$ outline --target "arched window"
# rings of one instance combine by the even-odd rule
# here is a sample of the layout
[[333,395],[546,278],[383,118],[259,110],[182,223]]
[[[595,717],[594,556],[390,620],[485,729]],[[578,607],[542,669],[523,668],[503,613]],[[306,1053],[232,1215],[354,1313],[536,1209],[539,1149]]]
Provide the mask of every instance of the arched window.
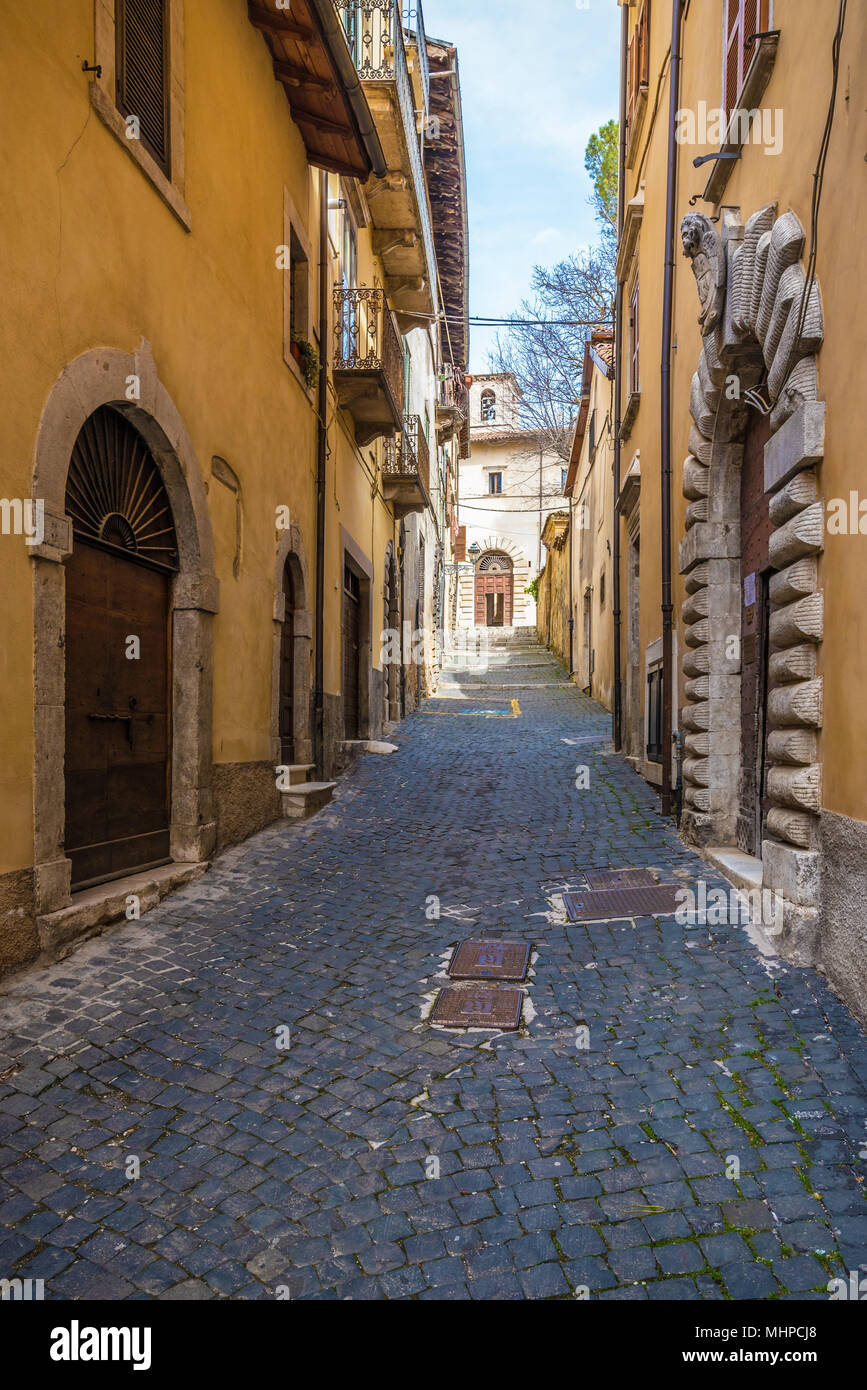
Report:
[[485,390],[481,396],[481,419],[482,423],[490,423],[496,421],[497,415],[496,399],[495,394],[492,390]]

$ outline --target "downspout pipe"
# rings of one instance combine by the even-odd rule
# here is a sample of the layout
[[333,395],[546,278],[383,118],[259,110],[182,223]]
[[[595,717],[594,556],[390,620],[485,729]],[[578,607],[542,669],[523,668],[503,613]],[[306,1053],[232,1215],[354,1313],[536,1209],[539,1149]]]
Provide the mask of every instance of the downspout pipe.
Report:
[[[613,529],[612,546],[613,592],[613,739],[616,752],[622,748],[622,688],[621,643],[622,616],[621,601],[621,537],[619,507],[621,479],[622,365],[622,329],[624,294],[624,282],[618,277],[615,304],[615,372],[613,430]],[[625,4],[621,10],[621,49],[618,190],[618,243],[622,235],[625,209],[627,73],[629,11]]]
[[324,615],[325,579],[327,435],[329,332],[329,302],[328,177],[324,170],[320,175],[319,295],[320,365],[318,388],[318,427],[317,450],[316,519],[314,717],[315,761],[321,776],[325,775],[324,700]]
[[574,549],[575,542],[574,522],[574,483],[569,499],[569,531],[568,535],[569,553],[569,618],[568,622],[569,636],[569,675],[571,680],[575,673],[574,660]]
[[661,601],[663,645],[663,703],[661,812],[668,818],[672,813],[672,749],[674,680],[673,661],[673,641],[671,484],[672,402],[671,364],[673,337],[673,298],[674,294],[677,178],[677,113],[679,109],[682,59],[682,22],[684,10],[683,0],[673,0],[670,72],[670,103],[668,137],[665,250],[661,368]]

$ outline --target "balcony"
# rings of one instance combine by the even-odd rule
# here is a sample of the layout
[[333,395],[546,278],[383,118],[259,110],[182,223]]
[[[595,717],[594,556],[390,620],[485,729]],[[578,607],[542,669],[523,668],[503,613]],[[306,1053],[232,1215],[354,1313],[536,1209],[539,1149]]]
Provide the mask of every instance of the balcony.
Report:
[[464,374],[446,367],[439,380],[436,413],[438,430],[444,433],[457,429],[468,418],[469,408],[469,398]]
[[401,320],[402,331],[408,331],[435,310],[436,266],[432,226],[422,159],[418,116],[424,127],[429,91],[429,72],[420,3],[414,34],[410,36],[411,72],[398,0],[334,0],[383,150],[387,171],[382,178],[371,176],[365,189],[372,219],[374,249],[383,262],[389,299]]
[[414,512],[423,512],[429,504],[430,458],[428,443],[419,416],[403,416],[403,427],[397,436],[387,441],[383,469],[383,491],[386,501],[390,502],[398,519]]
[[336,288],[334,292],[334,343],[333,382],[340,406],[351,414],[355,422],[357,443],[363,447],[379,437],[390,437],[404,426],[400,406],[403,388],[403,354],[399,336],[382,290],[369,288],[344,289]]

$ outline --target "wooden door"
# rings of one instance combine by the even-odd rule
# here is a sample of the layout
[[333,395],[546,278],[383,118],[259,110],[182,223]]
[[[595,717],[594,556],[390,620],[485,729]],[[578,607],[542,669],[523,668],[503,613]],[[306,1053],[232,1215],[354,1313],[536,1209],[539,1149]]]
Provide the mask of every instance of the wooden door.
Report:
[[283,766],[292,766],[295,760],[295,627],[294,623],[295,605],[295,589],[291,571],[291,560],[287,560],[283,576],[283,592],[285,607],[281,638],[280,683],[279,698],[279,733],[281,748],[281,762]]
[[343,639],[343,679],[344,733],[347,740],[358,740],[360,736],[360,687],[359,672],[360,650],[360,581],[352,571],[346,568],[344,578],[342,635]]
[[481,571],[476,575],[475,602],[475,626],[500,626],[511,627],[513,619],[513,576],[511,572]]
[[768,557],[768,545],[772,529],[764,486],[764,447],[770,437],[769,418],[753,412],[744,450],[741,472],[741,567],[742,589],[741,650],[741,747],[737,831],[738,847],[748,854],[760,858],[763,830],[763,811],[769,654],[768,629],[770,567]]
[[66,564],[66,815],[65,852],[72,862],[72,884],[79,887],[169,860],[169,575],[76,540],[74,552]]

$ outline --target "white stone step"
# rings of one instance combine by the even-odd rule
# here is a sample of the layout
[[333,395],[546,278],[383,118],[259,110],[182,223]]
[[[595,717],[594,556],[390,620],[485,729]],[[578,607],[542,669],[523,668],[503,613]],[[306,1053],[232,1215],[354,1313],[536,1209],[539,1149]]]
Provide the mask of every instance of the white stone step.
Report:
[[337,784],[333,782],[326,783],[306,783],[295,786],[290,790],[281,793],[281,798],[284,817],[291,819],[311,819],[331,801],[333,792]]

